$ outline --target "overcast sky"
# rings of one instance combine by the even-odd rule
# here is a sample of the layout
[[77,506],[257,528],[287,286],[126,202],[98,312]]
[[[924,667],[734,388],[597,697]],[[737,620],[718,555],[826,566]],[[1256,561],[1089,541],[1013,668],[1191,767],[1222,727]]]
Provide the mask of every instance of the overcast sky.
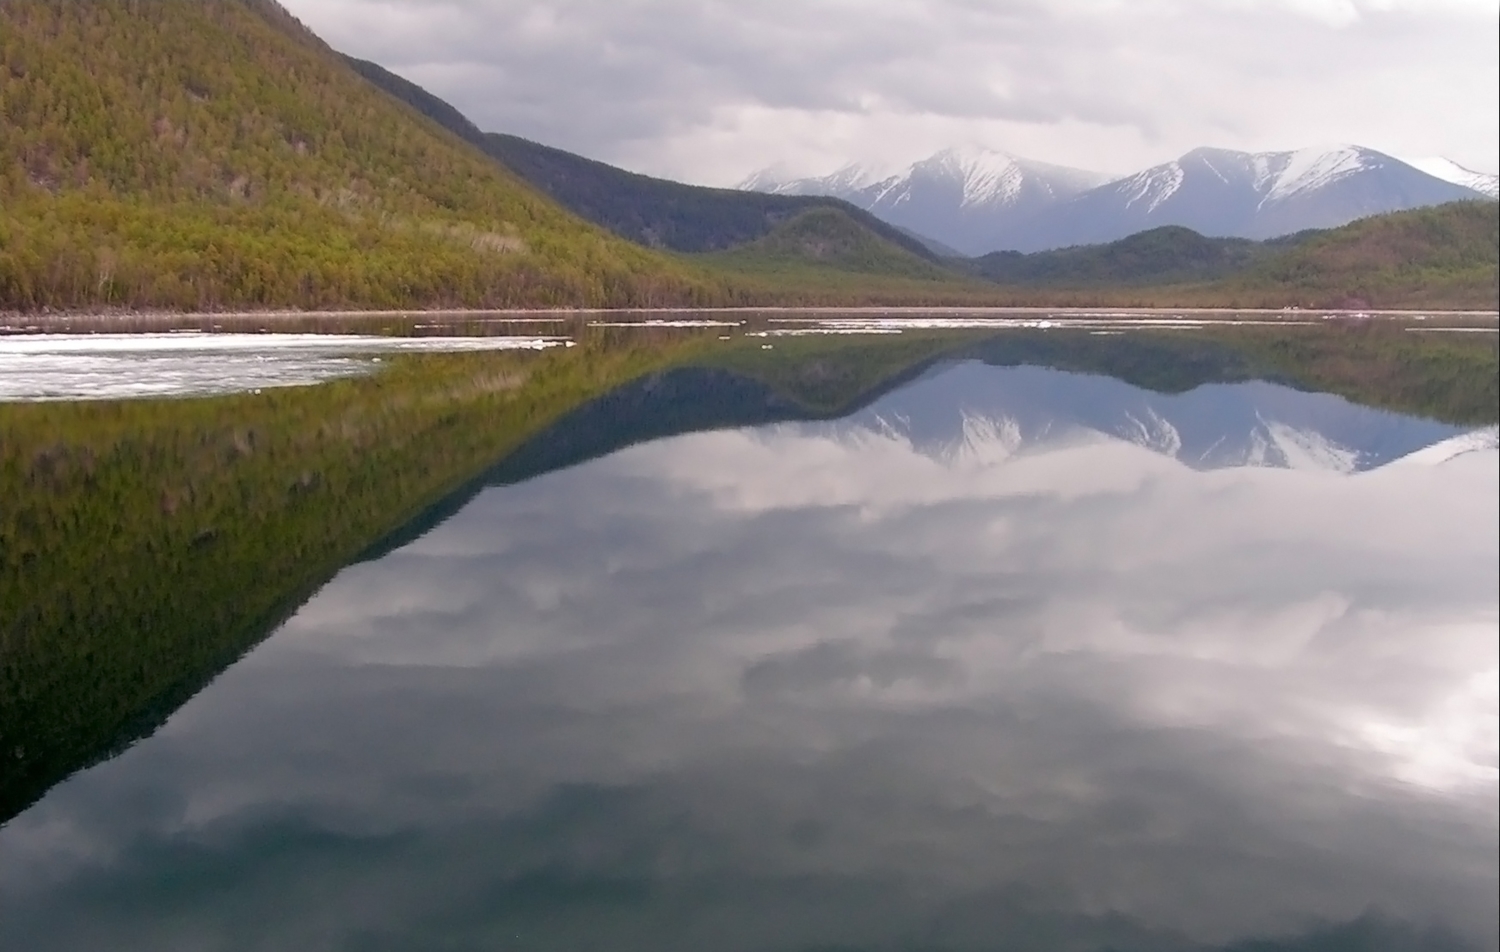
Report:
[[797,175],[828,172],[850,160],[896,166],[952,145],[979,145],[1059,164],[1123,173],[1164,161],[1202,144],[1256,151],[1353,142],[1405,157],[1443,155],[1482,171],[1496,171],[1500,128],[1500,0],[282,0],[305,22],[339,50],[377,61],[454,103],[485,130],[510,132],[638,170],[703,184],[734,184],[753,171],[776,164]]

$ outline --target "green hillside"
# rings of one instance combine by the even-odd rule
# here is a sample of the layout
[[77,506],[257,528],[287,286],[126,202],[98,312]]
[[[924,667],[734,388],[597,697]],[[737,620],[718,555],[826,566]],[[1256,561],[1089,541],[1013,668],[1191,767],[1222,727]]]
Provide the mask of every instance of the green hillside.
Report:
[[786,196],[695,186],[638,174],[512,135],[483,132],[450,104],[375,63],[346,57],[352,68],[374,84],[481,149],[533,186],[576,214],[640,245],[690,253],[724,250],[756,240],[795,215],[816,208],[836,208],[872,232],[918,256],[932,260],[935,254],[920,240],[843,200],[816,196]]
[[1493,201],[1466,201],[1366,218],[1336,229],[1305,234],[1294,247],[1259,261],[1213,288],[1214,295],[1239,303],[1328,307],[1379,308],[1425,307],[1494,309],[1500,306],[1500,203]]
[[959,301],[967,297],[998,297],[990,287],[964,277],[945,266],[919,256],[863,226],[838,208],[811,208],[779,226],[762,238],[730,250],[695,257],[716,269],[733,275],[747,286],[761,289],[763,293],[813,295],[820,290],[836,295],[868,295],[915,299],[925,293],[941,300]]
[[1106,244],[1030,253],[996,252],[964,262],[965,269],[995,283],[1033,287],[1062,287],[1071,288],[1160,285],[1212,280],[1226,277],[1273,253],[1277,245],[1232,238],[1209,238],[1182,226],[1162,226]]
[[1496,202],[1464,202],[1375,216],[1332,229],[1310,231],[1261,242],[1226,238],[1208,238],[1186,228],[1168,226],[1144,232],[1107,244],[1032,253],[999,252],[954,264],[1005,289],[1004,296],[1018,303],[1090,305],[1351,308],[1408,308],[1493,309],[1500,305],[1496,284],[1500,277],[1500,208]]
[[90,0],[4,0],[0,13],[0,308],[113,306],[217,307],[716,303],[725,290],[696,269],[618,240],[568,214],[459,140],[367,84],[334,53],[269,0]]

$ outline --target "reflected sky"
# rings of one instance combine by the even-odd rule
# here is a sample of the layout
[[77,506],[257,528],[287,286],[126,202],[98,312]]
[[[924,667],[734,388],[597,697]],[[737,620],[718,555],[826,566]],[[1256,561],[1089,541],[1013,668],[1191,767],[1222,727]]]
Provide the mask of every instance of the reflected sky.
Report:
[[[999,453],[934,451],[941,429],[887,425],[930,404],[934,419],[974,419],[976,373],[1041,405],[1050,387],[1081,407],[1097,379],[1037,370],[1024,388],[1012,372],[968,366],[926,377],[851,421],[698,434],[648,444],[516,486],[487,490],[447,523],[391,555],[346,569],[268,641],[133,750],[66,782],[0,832],[0,947],[150,949],[1380,949],[1497,947],[1497,661],[1500,459],[1490,438],[1353,472],[1237,465],[1205,470],[1103,428],[1037,427]],[[1280,390],[1254,398],[1316,418],[1328,412]],[[1217,417],[1227,436],[1245,417]]]

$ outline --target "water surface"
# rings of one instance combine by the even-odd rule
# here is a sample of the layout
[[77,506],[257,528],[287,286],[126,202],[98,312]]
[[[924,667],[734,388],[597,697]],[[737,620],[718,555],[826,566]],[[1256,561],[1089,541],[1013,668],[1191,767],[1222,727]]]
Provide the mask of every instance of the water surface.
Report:
[[810,390],[775,391],[725,371],[686,367],[634,381],[559,418],[412,533],[343,568],[257,647],[126,752],[68,779],[0,830],[0,946],[33,949],[695,949],[754,950],[1494,949],[1497,944],[1497,660],[1500,464],[1494,429],[1384,410],[1263,380],[1224,380],[1161,393],[1104,373],[956,357],[923,364],[830,413],[799,402],[839,372],[828,354],[784,372]]

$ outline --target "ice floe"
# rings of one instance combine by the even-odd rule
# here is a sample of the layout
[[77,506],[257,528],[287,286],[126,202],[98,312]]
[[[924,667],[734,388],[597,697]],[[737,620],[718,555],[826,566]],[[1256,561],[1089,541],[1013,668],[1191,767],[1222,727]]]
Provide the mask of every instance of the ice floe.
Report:
[[173,332],[160,334],[36,334],[0,336],[0,401],[90,400],[222,394],[267,388],[305,385],[372,372],[378,355],[393,353],[510,350],[539,350],[567,344],[566,340],[538,337],[393,337],[352,335]]

